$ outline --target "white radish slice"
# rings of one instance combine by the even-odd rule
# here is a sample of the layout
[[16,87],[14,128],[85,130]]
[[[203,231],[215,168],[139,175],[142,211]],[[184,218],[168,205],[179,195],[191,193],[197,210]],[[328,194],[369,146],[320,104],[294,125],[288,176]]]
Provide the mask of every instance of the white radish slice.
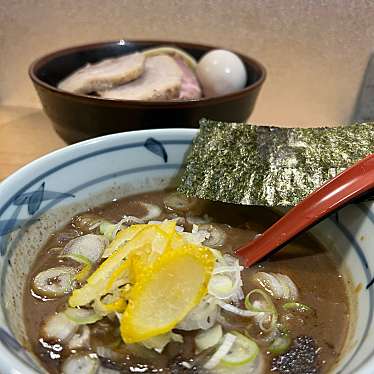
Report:
[[85,354],[87,355],[77,355],[69,356],[64,362],[62,368],[62,374],[96,374],[100,366],[99,359],[93,355]]
[[75,334],[79,327],[79,325],[67,318],[64,313],[58,313],[49,317],[45,322],[42,327],[41,332],[42,337],[47,340],[51,340],[66,341],[70,339]]
[[36,275],[33,281],[33,291],[40,296],[53,297],[60,297],[64,295],[69,293],[73,288],[74,277],[76,273],[76,269],[72,267],[60,266],[61,267],[56,267],[45,270]]
[[98,262],[101,258],[106,247],[109,243],[108,239],[102,235],[89,234],[75,238],[66,244],[62,256],[71,254],[83,256],[89,259],[93,263]]

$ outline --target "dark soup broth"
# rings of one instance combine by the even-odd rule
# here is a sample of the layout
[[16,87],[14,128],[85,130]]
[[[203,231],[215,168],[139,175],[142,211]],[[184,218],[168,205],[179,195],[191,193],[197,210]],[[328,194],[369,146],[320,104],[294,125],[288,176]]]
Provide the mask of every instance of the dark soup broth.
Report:
[[303,235],[267,260],[248,269],[243,269],[233,251],[263,231],[279,218],[268,208],[247,207],[189,199],[172,191],[162,191],[136,195],[117,200],[73,217],[68,225],[51,236],[36,258],[28,277],[24,295],[24,319],[31,349],[50,373],[220,373],[276,373],[285,374],[328,373],[339,360],[347,335],[350,314],[347,281],[340,272],[338,260],[311,236]]

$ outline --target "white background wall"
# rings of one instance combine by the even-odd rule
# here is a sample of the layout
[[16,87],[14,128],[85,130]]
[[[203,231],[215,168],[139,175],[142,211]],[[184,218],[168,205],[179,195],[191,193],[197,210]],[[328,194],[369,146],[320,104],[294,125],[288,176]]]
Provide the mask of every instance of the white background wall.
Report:
[[257,58],[267,67],[268,77],[251,120],[255,122],[295,125],[344,122],[349,120],[370,54],[374,46],[374,2],[341,0],[326,1],[246,0],[160,0],[156,1],[138,0],[0,0],[0,105],[39,106],[38,100],[29,81],[27,69],[32,60],[43,54],[66,46],[103,40],[130,38],[155,38],[207,43],[237,50]]

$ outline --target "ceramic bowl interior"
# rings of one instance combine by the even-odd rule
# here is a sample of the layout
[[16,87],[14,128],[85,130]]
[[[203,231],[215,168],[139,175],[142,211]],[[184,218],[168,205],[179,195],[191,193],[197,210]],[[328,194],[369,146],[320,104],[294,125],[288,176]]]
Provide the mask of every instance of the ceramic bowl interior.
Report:
[[[22,294],[26,275],[38,250],[42,246],[49,234],[67,222],[72,215],[91,207],[125,195],[164,188],[171,185],[180,172],[185,155],[196,133],[193,129],[171,129],[165,130],[143,131],[113,135],[71,146],[44,157],[28,165],[0,184],[0,282],[1,298],[0,321],[0,372],[29,373],[42,372],[40,366],[23,347],[28,346],[23,323]],[[353,325],[350,332],[345,351],[336,369],[340,373],[372,374],[374,370],[373,343],[374,324],[373,319],[374,294],[373,281],[374,258],[372,234],[374,230],[374,207],[372,203],[362,203],[346,207],[334,216],[324,221],[313,229],[313,233],[324,244],[339,254],[340,265],[351,273],[351,288],[355,290],[357,306]],[[326,283],[320,287],[330,287]]]
[[29,72],[44,109],[51,120],[55,129],[60,136],[69,143],[75,142],[102,135],[132,130],[178,127],[196,128],[200,119],[204,117],[217,120],[242,122],[248,119],[254,108],[256,100],[266,75],[264,67],[258,62],[252,58],[239,54],[245,66],[248,78],[245,88],[232,94],[216,97],[185,101],[152,101],[115,100],[91,96],[74,94],[63,91],[56,88],[59,81],[87,63],[94,63],[105,59],[160,46],[173,46],[184,50],[197,59],[215,47],[206,45],[165,41],[135,41],[122,40],[86,45],[57,51],[40,58],[31,65]]

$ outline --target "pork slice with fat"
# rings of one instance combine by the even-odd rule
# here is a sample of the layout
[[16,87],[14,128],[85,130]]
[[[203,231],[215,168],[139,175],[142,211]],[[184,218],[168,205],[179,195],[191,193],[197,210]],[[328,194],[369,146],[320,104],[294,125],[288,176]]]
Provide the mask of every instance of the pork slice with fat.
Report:
[[94,64],[88,64],[75,72],[63,80],[58,84],[58,88],[67,91],[75,93],[86,93],[109,89],[116,86],[120,85],[138,78],[144,72],[145,56],[141,53],[137,52],[116,58],[108,59],[102,61]]
[[178,98],[181,87],[183,72],[172,57],[165,55],[160,55],[146,58],[144,73],[137,79],[131,82],[112,89],[99,92],[102,97],[106,98],[128,100],[151,100],[155,101],[160,100],[168,100]]

